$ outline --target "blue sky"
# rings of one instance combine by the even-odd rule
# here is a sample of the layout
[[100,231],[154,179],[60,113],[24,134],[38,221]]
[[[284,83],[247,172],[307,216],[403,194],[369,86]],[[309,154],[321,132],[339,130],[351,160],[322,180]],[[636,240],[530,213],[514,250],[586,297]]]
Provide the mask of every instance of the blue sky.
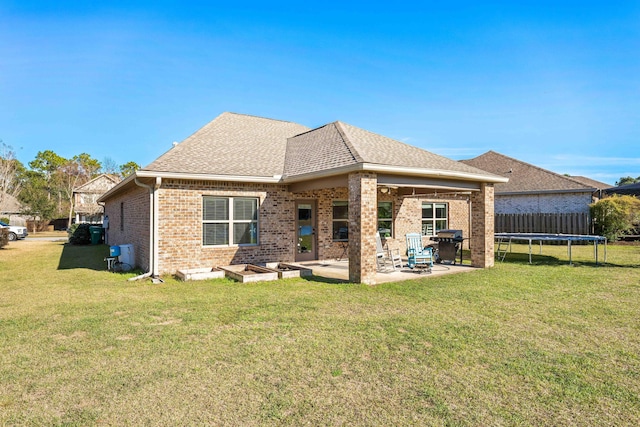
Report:
[[0,140],[13,147],[23,164],[33,160],[37,152],[49,149],[67,158],[85,151],[103,162],[107,157],[119,164],[131,161],[146,165],[225,110],[297,122],[312,127],[338,120],[459,160],[491,150],[561,173],[587,176],[612,184],[623,176],[640,176],[640,2],[539,1],[531,2],[360,2],[224,2],[134,1],[0,1]]

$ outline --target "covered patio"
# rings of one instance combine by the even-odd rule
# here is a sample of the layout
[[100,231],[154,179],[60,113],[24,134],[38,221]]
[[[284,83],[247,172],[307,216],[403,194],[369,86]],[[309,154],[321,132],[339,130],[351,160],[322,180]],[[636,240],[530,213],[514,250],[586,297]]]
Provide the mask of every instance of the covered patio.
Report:
[[[318,218],[309,229],[313,231],[312,246],[319,249],[314,258],[302,259],[296,255],[296,262],[312,262],[318,270],[335,278],[344,278],[339,272],[344,271],[349,282],[372,284],[413,278],[417,273],[406,270],[407,277],[396,276],[378,272],[376,266],[376,233],[378,229],[378,203],[382,201],[390,202],[393,207],[391,218],[393,232],[386,239],[386,248],[399,249],[401,254],[406,254],[406,233],[416,233],[422,230],[421,218],[422,200],[453,202],[462,202],[465,212],[450,213],[446,218],[450,225],[457,220],[455,228],[466,228],[465,242],[470,250],[469,259],[473,267],[486,268],[494,265],[493,242],[493,182],[499,179],[470,173],[462,174],[440,172],[440,176],[434,177],[433,171],[413,170],[399,167],[385,168],[375,165],[356,166],[363,169],[332,176],[317,176],[289,184],[289,190],[300,200],[313,202],[318,208]],[[332,234],[332,203],[336,200],[345,200],[348,207],[348,238],[338,242]],[[320,260],[338,259],[341,252],[349,263],[327,263]],[[457,271],[460,266],[449,266],[434,270],[446,273]],[[425,247],[429,244],[429,234],[423,233]],[[296,229],[302,229],[299,223]]]

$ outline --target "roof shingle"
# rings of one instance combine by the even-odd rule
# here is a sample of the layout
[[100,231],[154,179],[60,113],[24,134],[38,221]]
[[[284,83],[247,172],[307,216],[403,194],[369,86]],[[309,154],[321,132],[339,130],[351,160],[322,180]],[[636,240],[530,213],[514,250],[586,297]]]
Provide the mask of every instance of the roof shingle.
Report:
[[251,177],[272,177],[277,176],[294,177],[310,173],[335,170],[342,167],[364,163],[396,167],[423,169],[427,171],[449,172],[485,176],[490,179],[491,174],[479,169],[363,129],[338,121],[311,130],[305,126],[290,122],[232,113],[223,113],[141,170],[147,172],[154,172]]
[[225,112],[165,153],[141,170],[159,172],[175,172],[195,174],[272,177],[283,174],[286,146],[288,137],[307,131],[308,127],[295,123],[239,114]]
[[289,139],[285,169],[285,176],[290,177],[303,174],[317,172],[359,163],[366,163],[391,166],[487,175],[487,172],[480,170],[476,168],[392,139],[342,122],[337,121]]
[[489,151],[479,156],[468,160],[462,160],[461,162],[478,168],[494,174],[509,178],[508,183],[499,183],[495,184],[495,194],[506,193],[539,192],[550,191],[576,190],[593,191],[594,187],[587,185],[572,177],[561,175],[504,155],[493,151]]

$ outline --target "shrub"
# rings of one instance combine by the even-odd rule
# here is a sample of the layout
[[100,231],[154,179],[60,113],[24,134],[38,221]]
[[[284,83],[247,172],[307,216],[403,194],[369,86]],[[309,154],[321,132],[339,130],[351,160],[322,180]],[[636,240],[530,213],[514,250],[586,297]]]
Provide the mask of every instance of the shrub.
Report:
[[8,228],[0,228],[0,248],[4,247],[5,246],[9,243],[9,232]]
[[4,223],[8,224],[10,223],[10,219],[7,217],[0,217],[0,221],[4,222]]
[[69,243],[76,245],[87,245],[91,243],[90,224],[74,224],[68,229],[69,239]]
[[624,195],[622,196],[616,195],[603,199],[589,206],[594,225],[595,232],[599,234],[603,235],[612,241],[618,240],[622,235],[629,234],[640,222],[640,200],[632,196]]

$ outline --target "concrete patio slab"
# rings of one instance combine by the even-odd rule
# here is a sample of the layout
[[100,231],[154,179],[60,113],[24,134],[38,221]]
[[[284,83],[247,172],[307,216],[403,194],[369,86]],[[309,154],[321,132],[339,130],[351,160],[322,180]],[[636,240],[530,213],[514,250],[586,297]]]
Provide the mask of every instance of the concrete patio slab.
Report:
[[[434,264],[431,273],[417,269],[409,269],[405,260],[402,269],[393,271],[390,267],[384,271],[378,271],[376,274],[376,284],[434,277],[450,274],[469,272],[477,270],[476,268],[469,265],[451,264]],[[348,281],[349,275],[349,265],[348,260],[343,260],[339,261],[333,260],[322,260],[320,261],[313,261],[301,262],[295,263],[312,270],[314,276]]]

